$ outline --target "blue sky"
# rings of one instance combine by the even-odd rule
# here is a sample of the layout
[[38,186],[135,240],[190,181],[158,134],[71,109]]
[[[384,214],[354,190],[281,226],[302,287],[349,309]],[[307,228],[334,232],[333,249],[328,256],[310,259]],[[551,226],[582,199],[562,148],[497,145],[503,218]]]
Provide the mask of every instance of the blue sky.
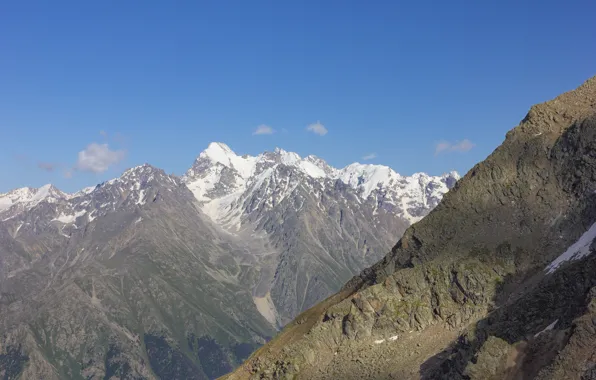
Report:
[[[505,134],[523,118],[530,106],[576,87],[595,73],[596,4],[591,1],[418,1],[300,1],[129,1],[33,1],[3,2],[0,9],[0,190],[51,183],[68,192],[118,176],[125,168],[147,162],[171,173],[182,174],[210,141],[223,141],[238,153],[254,154],[279,147],[304,155],[314,154],[339,167],[375,155],[365,162],[387,164],[404,175],[420,171],[438,174],[454,169],[463,174],[500,144]],[[317,121],[328,131],[322,136],[306,129]],[[276,131],[271,134],[252,134],[262,124]]]

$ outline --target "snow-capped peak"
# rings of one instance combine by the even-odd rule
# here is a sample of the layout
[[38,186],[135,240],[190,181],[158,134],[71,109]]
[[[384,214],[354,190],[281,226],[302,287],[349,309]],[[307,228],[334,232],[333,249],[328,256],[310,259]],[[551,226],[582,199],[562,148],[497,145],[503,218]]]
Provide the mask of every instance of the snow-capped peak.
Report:
[[296,166],[303,159],[296,153],[292,152],[288,152],[280,148],[275,148],[274,153],[278,155],[281,162],[282,163],[289,166]]
[[201,158],[208,158],[215,162],[218,162],[226,166],[230,166],[230,157],[235,157],[237,156],[226,144],[218,142],[212,142],[200,155]]
[[125,171],[120,177],[110,181],[128,181],[126,182],[135,181],[143,181],[148,182],[155,178],[159,178],[167,175],[163,170],[146,163],[141,165],[131,168]]
[[[311,178],[321,178],[338,179],[355,189],[359,189],[361,197],[365,199],[379,186],[390,186],[408,178],[413,181],[420,182],[422,176],[426,182],[432,177],[425,173],[417,173],[409,177],[404,177],[394,171],[389,166],[355,163],[351,164],[341,169],[334,168],[318,157],[310,155],[303,158],[296,153],[287,151],[278,147],[272,152],[267,152],[254,156],[247,155],[239,156],[226,144],[217,142],[209,143],[208,148],[200,154],[192,168],[187,173],[185,177],[187,181],[192,178],[203,178],[208,184],[207,189],[211,189],[218,182],[221,175],[221,169],[213,168],[219,164],[234,171],[240,179],[236,180],[228,178],[226,187],[238,190],[238,186],[243,187],[237,182],[244,182],[273,165],[280,164],[293,167]],[[451,178],[459,179],[459,175],[455,171],[439,177],[443,179]]]
[[366,200],[373,190],[377,188],[379,184],[384,185],[389,185],[402,179],[402,176],[397,173],[387,166],[355,163],[353,163],[338,171],[337,178],[341,180],[345,183],[356,189],[361,188],[362,190],[361,196]]
[[179,186],[179,179],[175,176],[166,174],[163,170],[155,167],[147,163],[134,167],[127,170],[119,177],[105,182],[97,186],[98,189],[106,185],[117,186],[126,191],[138,191],[146,188],[159,186],[174,187]]
[[144,163],[144,164],[134,167],[128,169],[124,171],[123,176],[125,176],[140,172],[142,172],[156,170],[154,167],[147,163]]
[[61,191],[51,184],[47,184],[37,188],[33,188],[27,187],[15,189],[6,193],[0,194],[0,212],[8,209],[15,205],[22,205],[29,209],[44,200],[53,201],[61,199],[68,199],[72,196]]
[[31,199],[32,202],[39,202],[44,199],[50,197],[58,198],[62,199],[63,198],[67,198],[67,195],[50,184],[47,184],[42,186],[36,191],[34,195]]
[[198,159],[208,160],[215,164],[219,163],[224,166],[236,170],[239,175],[243,178],[249,178],[254,172],[256,162],[255,157],[249,156],[248,155],[243,157],[239,156],[230,149],[226,144],[218,142],[212,142],[205,151],[201,152]]
[[300,173],[311,181],[320,181],[323,188],[327,180],[340,180],[353,189],[360,199],[365,201],[372,196],[380,202],[391,203],[402,212],[404,218],[413,221],[420,219],[423,211],[435,206],[445,192],[454,185],[459,176],[456,172],[437,177],[430,176],[424,173],[418,173],[408,177],[402,176],[387,166],[355,163],[349,165],[341,169],[334,168],[318,157],[311,155],[302,158],[299,154],[278,148],[271,152],[265,152],[255,156],[245,155],[240,157],[224,143],[212,143],[199,156],[192,167],[184,176],[183,180],[196,197],[204,206],[204,211],[215,220],[221,220],[224,215],[240,213],[234,207],[241,207],[242,201],[263,184],[274,184],[276,193],[280,191],[279,183],[285,190],[294,188],[286,186],[289,182],[278,176],[276,167],[286,166],[292,168],[294,173]]

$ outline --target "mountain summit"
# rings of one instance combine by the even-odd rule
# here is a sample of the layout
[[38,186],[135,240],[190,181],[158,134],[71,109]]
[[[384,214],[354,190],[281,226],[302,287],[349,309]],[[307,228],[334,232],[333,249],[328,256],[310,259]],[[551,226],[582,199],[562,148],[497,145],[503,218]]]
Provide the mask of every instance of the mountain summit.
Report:
[[[302,158],[298,154],[277,148],[272,152],[266,152],[256,156],[238,156],[224,143],[211,143],[206,150],[201,153],[184,177],[184,181],[193,192],[198,200],[206,205],[205,211],[213,220],[218,221],[234,212],[232,204],[238,205],[245,198],[250,197],[250,192],[255,191],[283,168],[287,173],[304,179],[304,183],[317,182],[325,189],[325,184],[333,184],[339,180],[350,187],[358,197],[359,201],[368,201],[370,197],[378,203],[378,207],[390,207],[393,212],[410,222],[418,221],[431,209],[437,205],[443,195],[460,178],[457,172],[452,172],[439,177],[433,177],[423,173],[417,173],[408,177],[400,175],[387,166],[354,163],[342,169],[334,168],[321,159],[312,155]],[[279,190],[273,195],[278,198],[283,198],[295,189],[294,186]],[[303,183],[297,180],[296,185]]]

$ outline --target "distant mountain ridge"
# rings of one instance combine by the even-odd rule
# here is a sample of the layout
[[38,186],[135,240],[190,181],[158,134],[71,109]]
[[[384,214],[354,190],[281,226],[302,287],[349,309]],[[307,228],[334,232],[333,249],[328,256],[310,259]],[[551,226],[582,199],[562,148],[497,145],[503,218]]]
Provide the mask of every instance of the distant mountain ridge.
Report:
[[[311,155],[304,158],[295,153],[278,148],[255,156],[235,154],[226,144],[214,142],[201,152],[190,169],[179,179],[173,176],[158,176],[165,181],[180,181],[190,189],[199,203],[201,211],[227,232],[238,233],[246,239],[254,240],[254,233],[260,231],[277,241],[278,247],[262,247],[262,235],[256,250],[275,252],[294,264],[287,266],[282,259],[274,259],[266,277],[278,274],[277,278],[263,278],[264,282],[278,283],[278,287],[262,285],[255,301],[263,315],[276,326],[282,326],[298,313],[333,291],[335,287],[366,266],[375,262],[388,247],[395,235],[399,236],[408,225],[419,220],[437,205],[443,196],[460,177],[456,171],[439,176],[430,176],[424,173],[402,176],[386,166],[354,163],[342,169],[334,168],[318,157]],[[138,190],[154,179],[159,170],[146,164],[127,170],[119,177],[71,194],[65,193],[49,184],[38,189],[22,188],[0,195],[0,220],[7,220],[31,209],[43,201],[56,204],[56,212],[49,221],[62,224],[58,229],[63,236],[68,230],[77,229],[81,223],[91,222],[107,208],[115,212],[116,204],[103,205],[97,210],[89,209],[89,201],[76,203],[107,185],[121,184],[122,196],[137,205],[146,203],[145,190]],[[370,230],[367,237],[358,238],[353,242],[356,250],[364,250],[364,255],[354,256],[346,246],[333,261],[327,275],[334,279],[331,284],[318,284],[315,289],[303,289],[304,294],[287,294],[290,284],[283,284],[286,276],[295,276],[288,271],[298,271],[296,258],[304,254],[294,250],[317,251],[323,248],[333,250],[336,239],[344,240],[341,233],[322,242],[319,237],[313,237],[319,248],[310,247],[305,250],[302,242],[285,250],[278,245],[292,235],[298,240],[296,225],[288,223],[299,215],[328,215],[339,211],[340,223],[345,217],[354,221],[351,239],[363,230]],[[23,233],[31,225],[24,222],[15,227],[13,234]],[[325,231],[324,220],[319,219],[311,223],[322,223],[321,228]]]
[[[193,165],[182,178],[200,202],[208,202],[218,197],[218,190],[226,195],[246,189],[251,183],[261,181],[272,173],[266,170],[281,164],[295,168],[307,177],[326,180],[340,180],[354,189],[362,200],[366,200],[372,193],[379,192],[386,198],[386,190],[390,191],[390,197],[401,191],[405,197],[398,206],[400,215],[413,223],[421,218],[417,211],[410,212],[407,208],[423,207],[435,207],[442,195],[451,188],[460,177],[458,173],[454,171],[438,176],[431,176],[425,173],[416,173],[410,176],[402,176],[387,166],[355,163],[349,165],[342,169],[334,168],[318,157],[311,155],[301,158],[298,154],[277,148],[272,152],[266,152],[256,156],[238,156],[226,144],[216,142],[209,144],[207,149],[200,154]],[[21,205],[22,211],[32,207],[44,200],[50,202],[58,200],[67,200],[77,196],[91,193],[100,185],[88,187],[71,194],[63,192],[50,183],[37,189],[28,187],[18,188],[5,193],[0,193],[0,212],[4,212],[13,206]],[[231,178],[221,178],[221,171],[224,167],[233,173]],[[222,216],[217,213],[208,215],[217,221]],[[124,171],[124,175],[135,168]]]
[[11,378],[108,378],[115,376],[134,379],[173,378],[211,379],[230,371],[297,314],[339,289],[342,284],[365,267],[375,263],[412,221],[426,215],[457,180],[457,173],[436,177],[420,174],[404,178],[387,167],[355,164],[337,170],[314,156],[303,157],[278,149],[255,156],[238,156],[222,143],[211,143],[182,178],[147,164],[128,169],[119,177],[68,195],[49,184],[38,189],[21,188],[0,195],[0,337],[0,372]]
[[[361,201],[366,201],[370,195],[383,204],[391,204],[396,212],[409,221],[414,222],[421,219],[423,211],[415,209],[428,209],[434,207],[440,201],[441,197],[460,178],[457,171],[435,177],[420,172],[408,177],[402,176],[386,166],[354,163],[342,169],[337,169],[327,164],[324,160],[312,155],[302,158],[298,154],[277,148],[272,152],[266,152],[257,156],[238,156],[224,143],[211,143],[207,149],[200,154],[193,166],[183,178],[198,200],[205,203],[208,215],[217,221],[231,212],[227,207],[241,199],[250,188],[257,188],[273,174],[277,166],[282,165],[295,169],[296,173],[321,182],[340,180],[353,189]],[[283,193],[291,192],[294,188],[286,188]],[[276,194],[281,197],[285,195]]]

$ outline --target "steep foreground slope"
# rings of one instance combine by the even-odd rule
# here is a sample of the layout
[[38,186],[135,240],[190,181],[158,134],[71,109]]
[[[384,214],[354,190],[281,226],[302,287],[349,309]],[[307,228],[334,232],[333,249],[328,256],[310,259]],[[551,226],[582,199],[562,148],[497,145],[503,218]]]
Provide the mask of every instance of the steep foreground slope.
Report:
[[[238,157],[222,143],[215,143],[202,153],[184,178],[177,178],[147,164],[128,170],[120,177],[69,195],[49,185],[37,189],[23,188],[0,195],[0,377],[10,379],[212,379],[231,371],[294,316],[339,289],[349,278],[381,258],[380,253],[390,248],[395,235],[401,235],[412,219],[426,215],[458,178],[455,172],[437,178],[421,173],[406,178],[383,166],[354,164],[341,171],[312,156],[302,160],[296,154],[278,150],[253,157]],[[255,166],[240,165],[249,161]]]
[[505,141],[483,162],[474,167],[427,217],[410,227],[385,258],[347,283],[340,292],[301,314],[268,344],[261,348],[228,378],[353,379],[596,379],[596,255],[592,255],[596,231],[596,78],[592,78],[578,88],[544,104],[533,106],[524,120],[507,134]]

